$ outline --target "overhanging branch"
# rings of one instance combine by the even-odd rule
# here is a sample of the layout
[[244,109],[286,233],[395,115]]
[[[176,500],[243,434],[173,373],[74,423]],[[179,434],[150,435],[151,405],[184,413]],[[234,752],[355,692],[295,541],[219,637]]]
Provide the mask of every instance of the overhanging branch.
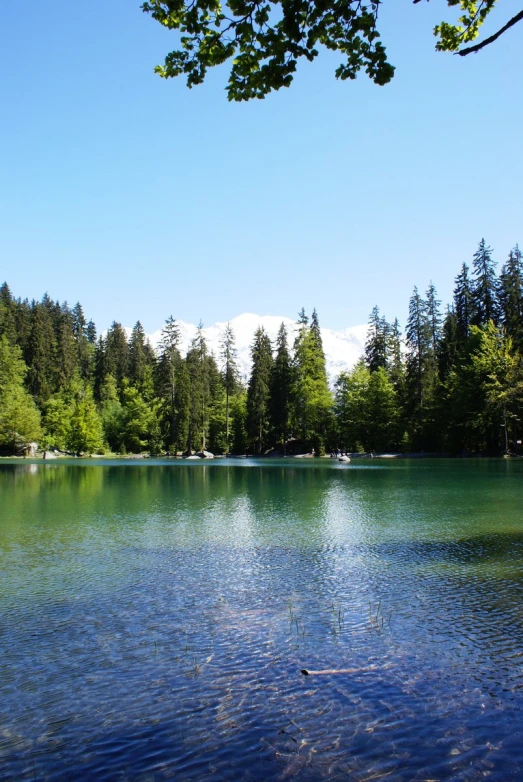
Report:
[[497,40],[500,36],[510,28],[523,19],[523,9],[496,33],[479,43],[456,52],[461,56],[465,56],[469,54],[478,52],[483,48]]

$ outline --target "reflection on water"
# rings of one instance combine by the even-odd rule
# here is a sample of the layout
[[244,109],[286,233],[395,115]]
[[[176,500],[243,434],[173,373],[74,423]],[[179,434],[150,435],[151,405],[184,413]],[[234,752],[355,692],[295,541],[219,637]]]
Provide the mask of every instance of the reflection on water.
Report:
[[[0,464],[0,780],[254,780],[285,779],[502,780],[523,778],[522,706],[523,702],[523,521],[521,507],[522,464],[504,461],[363,463],[359,464],[234,461],[213,464],[149,463]],[[301,669],[347,671],[303,677]]]

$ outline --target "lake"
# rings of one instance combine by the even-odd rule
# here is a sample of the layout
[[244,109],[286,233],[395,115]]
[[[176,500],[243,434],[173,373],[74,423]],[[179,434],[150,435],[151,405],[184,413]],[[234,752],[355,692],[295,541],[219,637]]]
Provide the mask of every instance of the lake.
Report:
[[354,460],[349,466],[328,460],[227,460],[218,462],[70,460],[50,463],[1,460],[0,474],[0,780],[106,780],[151,782],[158,780],[413,780],[522,780],[523,771],[523,462],[506,460]]

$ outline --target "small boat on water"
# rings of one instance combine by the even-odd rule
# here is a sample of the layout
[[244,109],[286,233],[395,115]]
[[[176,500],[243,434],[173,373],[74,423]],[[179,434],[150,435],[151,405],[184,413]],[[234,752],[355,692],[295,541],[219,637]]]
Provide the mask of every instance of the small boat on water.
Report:
[[350,463],[350,457],[345,454],[342,454],[338,456],[338,461],[343,462]]

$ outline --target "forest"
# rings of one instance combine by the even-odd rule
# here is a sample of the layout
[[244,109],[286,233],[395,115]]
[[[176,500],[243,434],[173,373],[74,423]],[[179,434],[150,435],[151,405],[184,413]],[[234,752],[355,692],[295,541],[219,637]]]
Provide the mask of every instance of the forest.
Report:
[[7,283],[0,287],[0,448],[3,455],[23,453],[28,443],[73,454],[122,454],[179,455],[205,451],[217,454],[284,454],[313,453],[318,456],[337,450],[356,453],[382,453],[517,454],[521,451],[523,399],[523,254],[516,244],[498,272],[491,248],[482,239],[469,267],[465,262],[455,279],[453,301],[443,310],[432,281],[423,295],[415,286],[410,298],[405,332],[401,331],[397,318],[389,323],[376,306],[372,309],[364,355],[351,371],[342,372],[331,387],[328,382],[318,314],[300,311],[293,334],[282,324],[274,344],[261,326],[254,334],[251,347],[252,367],[248,382],[243,382],[238,371],[234,333],[229,324],[223,331],[219,356],[208,351],[201,324],[185,356],[180,351],[180,330],[172,315],[165,322],[159,346],[152,348],[138,320],[129,338],[123,326],[115,321],[104,335],[98,335],[94,322],[87,320],[82,307],[53,301],[46,293],[39,302],[14,297]]

